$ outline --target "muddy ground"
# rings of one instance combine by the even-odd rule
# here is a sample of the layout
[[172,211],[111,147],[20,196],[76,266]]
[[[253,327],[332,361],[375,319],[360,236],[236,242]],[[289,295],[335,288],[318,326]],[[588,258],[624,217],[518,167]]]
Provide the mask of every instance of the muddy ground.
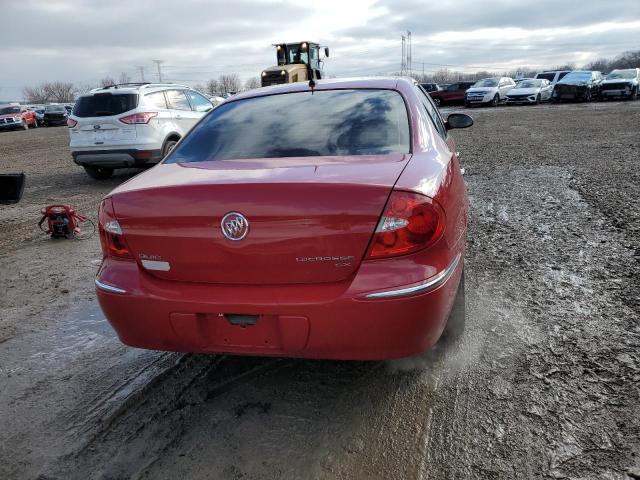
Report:
[[65,127],[0,133],[0,172],[26,171],[28,178],[24,199],[18,206],[0,206],[0,478],[5,479],[272,479],[277,478],[372,479],[623,479],[640,464],[640,129],[640,102],[474,109],[475,127],[455,133],[472,204],[466,266],[466,330],[459,344],[437,348],[415,359],[372,363],[309,361],[178,354],[137,350],[121,346],[102,315],[93,294],[93,277],[101,254],[97,237],[82,241],[53,241],[36,230],[40,206],[57,202],[69,203],[95,220],[99,198],[135,172],[122,172],[107,182],[92,181],[70,161]]

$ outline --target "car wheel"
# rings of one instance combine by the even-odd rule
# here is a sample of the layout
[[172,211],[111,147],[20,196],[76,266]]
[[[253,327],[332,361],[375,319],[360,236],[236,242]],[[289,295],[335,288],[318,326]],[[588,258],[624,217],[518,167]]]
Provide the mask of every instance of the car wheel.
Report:
[[173,149],[177,143],[177,141],[175,140],[170,140],[165,143],[162,154],[163,158],[167,156]]
[[630,97],[631,102],[632,101],[637,100],[638,96],[638,89],[636,86],[635,90],[634,88]]
[[440,340],[445,343],[452,343],[460,339],[464,332],[466,320],[466,307],[465,284],[465,277],[464,268],[463,268],[456,296],[448,319]]
[[471,108],[471,104],[469,102],[465,101],[464,104],[465,107],[467,108]]
[[497,107],[499,103],[500,99],[500,98],[499,94],[496,94],[493,99],[491,103],[492,108],[493,107]]
[[27,122],[25,120],[22,126],[22,127],[24,130],[28,130],[29,128],[29,126]]
[[536,98],[535,104],[538,105],[541,103],[541,96],[539,93]]
[[37,128],[39,127],[37,119],[34,119],[33,126],[32,124],[33,128]]
[[102,180],[110,178],[113,174],[113,168],[108,168],[86,165],[83,166],[88,175],[92,178],[98,180]]
[[433,103],[434,102],[436,106],[440,107],[441,105],[441,100],[437,97],[433,99]]

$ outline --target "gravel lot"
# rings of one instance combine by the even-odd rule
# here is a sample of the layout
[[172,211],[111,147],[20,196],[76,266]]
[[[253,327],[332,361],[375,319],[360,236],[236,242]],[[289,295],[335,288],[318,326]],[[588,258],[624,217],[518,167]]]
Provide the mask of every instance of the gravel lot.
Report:
[[128,349],[120,344],[101,314],[93,293],[93,277],[100,259],[99,239],[53,241],[36,229],[40,207],[50,203],[69,203],[95,220],[100,197],[136,172],[126,171],[105,182],[92,181],[70,160],[65,127],[0,133],[0,172],[26,172],[26,193],[20,204],[0,209],[0,479],[118,479],[122,478],[259,479],[288,478],[357,479],[515,479],[626,479],[635,470],[640,476],[640,170],[640,101],[472,110],[476,126],[455,133],[471,200],[471,220],[466,261],[467,311],[465,335],[458,344],[435,349],[417,358],[377,363],[334,362],[185,355]]

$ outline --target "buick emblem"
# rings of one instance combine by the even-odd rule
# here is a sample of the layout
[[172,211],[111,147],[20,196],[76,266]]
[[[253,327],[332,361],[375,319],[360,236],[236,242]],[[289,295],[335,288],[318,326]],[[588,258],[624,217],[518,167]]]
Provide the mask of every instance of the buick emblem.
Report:
[[245,238],[249,231],[249,222],[243,215],[237,212],[229,212],[221,219],[221,229],[223,234],[227,239],[235,241],[241,240]]

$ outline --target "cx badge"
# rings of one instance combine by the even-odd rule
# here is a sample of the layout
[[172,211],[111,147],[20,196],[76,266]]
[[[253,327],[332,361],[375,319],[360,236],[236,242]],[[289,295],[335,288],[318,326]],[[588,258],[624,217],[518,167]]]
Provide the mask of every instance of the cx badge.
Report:
[[243,215],[237,212],[229,212],[221,219],[221,229],[224,236],[229,240],[238,241],[245,238],[249,231],[249,222]]

